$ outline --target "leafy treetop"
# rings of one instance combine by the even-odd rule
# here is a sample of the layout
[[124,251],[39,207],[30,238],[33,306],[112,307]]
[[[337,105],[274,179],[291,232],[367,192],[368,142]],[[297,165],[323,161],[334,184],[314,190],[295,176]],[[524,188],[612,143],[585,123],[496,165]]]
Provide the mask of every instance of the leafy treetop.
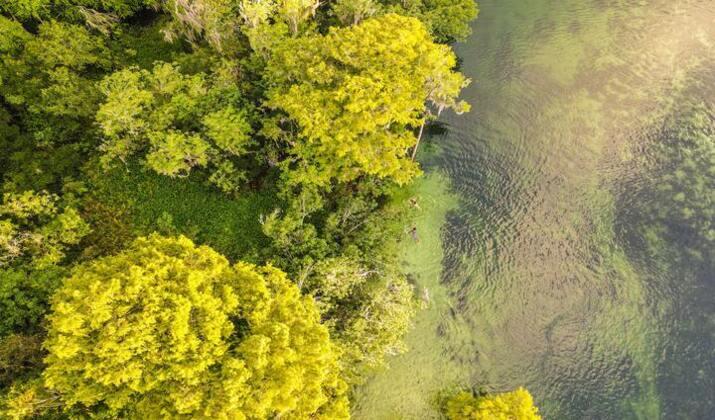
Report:
[[22,193],[6,193],[0,206],[0,268],[18,261],[28,261],[39,268],[47,267],[60,262],[65,255],[65,251],[67,247],[78,244],[81,239],[89,233],[89,227],[76,210],[70,206],[63,206],[58,209],[58,196],[44,192],[26,191]]
[[[343,383],[338,379],[336,353],[310,299],[302,296],[284,273],[274,268],[241,263],[231,266],[225,258],[206,246],[197,247],[185,237],[167,238],[154,235],[136,240],[126,251],[78,267],[54,296],[46,347],[49,352],[44,378],[44,388],[59,396],[66,409],[85,407],[107,410],[109,414],[141,418],[235,418],[258,419],[276,416],[342,418],[348,415]],[[36,404],[21,393],[8,405],[16,412],[32,412]],[[33,395],[39,395],[36,389],[29,389]]]
[[116,72],[101,82],[101,89],[106,99],[97,112],[97,120],[104,136],[102,163],[109,165],[118,160],[126,163],[129,157],[138,153],[145,154],[146,165],[160,174],[174,177],[187,176],[192,168],[213,165],[210,181],[226,192],[234,191],[243,177],[230,158],[243,155],[251,143],[251,126],[238,90],[231,78],[230,72],[217,72],[208,77],[204,74],[188,75],[181,74],[177,66],[166,63],[157,63],[151,71],[132,67]]
[[296,183],[327,185],[330,181],[349,182],[365,175],[389,178],[402,185],[419,173],[418,167],[406,154],[417,143],[413,130],[424,122],[426,101],[433,101],[443,107],[453,107],[459,111],[467,110],[467,105],[456,100],[456,96],[467,81],[462,75],[453,71],[456,59],[449,47],[434,43],[423,25],[417,19],[390,14],[368,19],[357,25],[346,28],[331,28],[329,34],[287,39],[275,47],[269,63],[268,77],[273,86],[268,92],[267,106],[283,110],[298,127],[295,141],[290,141],[290,151],[296,162],[289,161],[287,165],[294,169],[291,178]]
[[114,61],[104,38],[93,34],[83,26],[50,20],[41,23],[31,32],[17,22],[0,15],[0,123],[0,182],[4,183],[4,190],[40,190],[57,186],[60,178],[75,174],[83,155],[94,146],[96,135],[93,122],[100,96],[95,83],[102,73],[112,68]]
[[59,15],[69,19],[79,20],[87,17],[87,13],[103,13],[112,16],[127,17],[144,8],[158,5],[160,1],[154,0],[4,0],[0,5],[0,11],[8,14],[19,20],[40,20]]
[[541,416],[538,413],[538,409],[534,406],[533,399],[529,392],[523,388],[519,388],[514,391],[498,394],[482,396],[475,396],[468,392],[461,392],[452,398],[447,403],[447,418],[453,420],[540,420]]

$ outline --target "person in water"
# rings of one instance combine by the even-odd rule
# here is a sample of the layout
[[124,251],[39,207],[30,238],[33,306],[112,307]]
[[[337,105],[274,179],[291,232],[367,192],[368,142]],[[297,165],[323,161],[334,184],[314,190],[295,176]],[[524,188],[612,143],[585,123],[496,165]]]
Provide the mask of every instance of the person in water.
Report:
[[410,233],[415,242],[419,243],[419,237],[417,233],[417,229],[414,225],[410,231]]
[[418,210],[420,210],[420,206],[419,205],[416,197],[413,197],[409,199],[409,202],[412,207]]

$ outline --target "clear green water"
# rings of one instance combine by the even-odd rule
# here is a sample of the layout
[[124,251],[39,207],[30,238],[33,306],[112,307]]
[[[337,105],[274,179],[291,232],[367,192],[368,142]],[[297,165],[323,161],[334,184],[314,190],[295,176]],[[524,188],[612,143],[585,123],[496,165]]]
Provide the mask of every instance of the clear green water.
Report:
[[[713,204],[715,195],[715,4],[713,0],[627,1],[609,0],[483,0],[471,39],[455,47],[462,60],[462,71],[474,80],[463,96],[474,106],[470,115],[443,117],[445,132],[430,137],[440,151],[425,162],[428,174],[417,188],[422,210],[417,223],[422,241],[407,245],[405,260],[420,290],[426,289],[431,300],[407,338],[411,351],[392,360],[390,369],[375,375],[356,395],[356,419],[439,419],[434,403],[440,390],[452,386],[502,391],[523,385],[530,389],[547,419],[715,419],[715,298]],[[701,136],[697,148],[688,141],[673,142],[673,130],[663,127],[682,126],[681,137]],[[697,130],[689,128],[689,120],[697,120]],[[704,111],[693,114],[694,103]]]

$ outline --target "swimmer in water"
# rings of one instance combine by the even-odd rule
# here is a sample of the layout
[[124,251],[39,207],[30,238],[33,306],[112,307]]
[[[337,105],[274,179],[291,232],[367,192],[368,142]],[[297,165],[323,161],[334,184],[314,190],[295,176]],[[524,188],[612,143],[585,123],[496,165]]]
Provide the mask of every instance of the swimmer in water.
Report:
[[416,210],[420,210],[420,206],[419,205],[416,197],[413,197],[409,199],[409,202],[412,207],[418,209]]
[[415,242],[419,243],[419,237],[417,233],[417,229],[414,225],[410,231],[410,233]]

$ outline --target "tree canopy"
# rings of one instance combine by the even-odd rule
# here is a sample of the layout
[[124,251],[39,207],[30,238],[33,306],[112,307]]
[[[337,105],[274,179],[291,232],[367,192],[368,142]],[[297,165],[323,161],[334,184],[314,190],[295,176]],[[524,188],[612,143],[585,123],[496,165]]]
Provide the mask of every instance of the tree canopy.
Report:
[[243,154],[251,143],[251,127],[237,88],[233,85],[229,75],[218,73],[209,77],[203,74],[183,75],[175,65],[157,62],[151,72],[134,67],[115,72],[101,82],[100,88],[106,99],[97,112],[97,119],[105,139],[101,147],[103,153],[102,160],[106,166],[117,160],[125,162],[135,153],[145,153],[146,165],[160,174],[175,177],[188,175],[192,168],[212,165],[214,169],[209,180],[228,193],[236,189],[242,177],[229,158]]
[[402,14],[413,16],[423,21],[436,41],[441,42],[464,41],[471,32],[470,22],[477,17],[478,11],[477,3],[471,0],[414,0],[406,1],[384,0],[387,10],[392,10]]
[[88,14],[103,13],[110,16],[127,17],[146,7],[156,7],[160,2],[156,0],[6,0],[0,7],[0,11],[8,14],[20,20],[43,19],[59,15],[69,20],[77,20],[86,19]]
[[447,417],[451,420],[540,420],[541,416],[538,413],[538,409],[534,406],[533,399],[529,392],[523,388],[519,388],[514,391],[505,393],[481,396],[475,396],[468,392],[461,392],[447,401],[446,411]]
[[0,145],[3,149],[0,159],[0,177],[4,178],[4,192],[10,188],[19,190],[47,188],[75,169],[75,164],[92,144],[95,132],[93,125],[99,94],[94,82],[97,74],[112,69],[113,60],[104,38],[88,31],[84,26],[51,20],[39,24],[35,34],[27,30],[18,22],[0,15],[0,94],[3,104],[0,110]]
[[0,208],[0,268],[18,260],[27,261],[41,268],[58,263],[65,255],[65,250],[68,246],[75,245],[89,232],[89,227],[74,208],[70,206],[58,209],[58,196],[44,192],[25,191],[21,194],[15,193],[5,193]]
[[124,252],[77,267],[53,298],[48,337],[45,346],[49,351],[43,376],[46,388],[57,393],[67,408],[103,406],[111,413],[143,418],[173,417],[256,418],[284,415],[301,418],[316,414],[338,419],[347,415],[343,383],[338,379],[337,354],[311,300],[303,297],[282,271],[240,263],[231,266],[224,257],[205,246],[197,247],[189,239],[152,236],[138,239]]
[[297,139],[291,142],[290,152],[298,161],[290,166],[294,171],[291,176],[298,182],[326,185],[332,178],[344,183],[364,175],[372,175],[404,184],[419,173],[418,165],[409,159],[408,152],[417,143],[413,128],[422,125],[427,99],[438,96],[461,110],[466,107],[454,99],[467,81],[462,75],[453,71],[457,59],[448,47],[434,43],[423,25],[417,19],[389,14],[365,20],[357,25],[346,28],[331,28],[328,34],[287,39],[274,48],[268,65],[269,79],[274,86],[267,93],[269,107],[283,110],[297,126]]

